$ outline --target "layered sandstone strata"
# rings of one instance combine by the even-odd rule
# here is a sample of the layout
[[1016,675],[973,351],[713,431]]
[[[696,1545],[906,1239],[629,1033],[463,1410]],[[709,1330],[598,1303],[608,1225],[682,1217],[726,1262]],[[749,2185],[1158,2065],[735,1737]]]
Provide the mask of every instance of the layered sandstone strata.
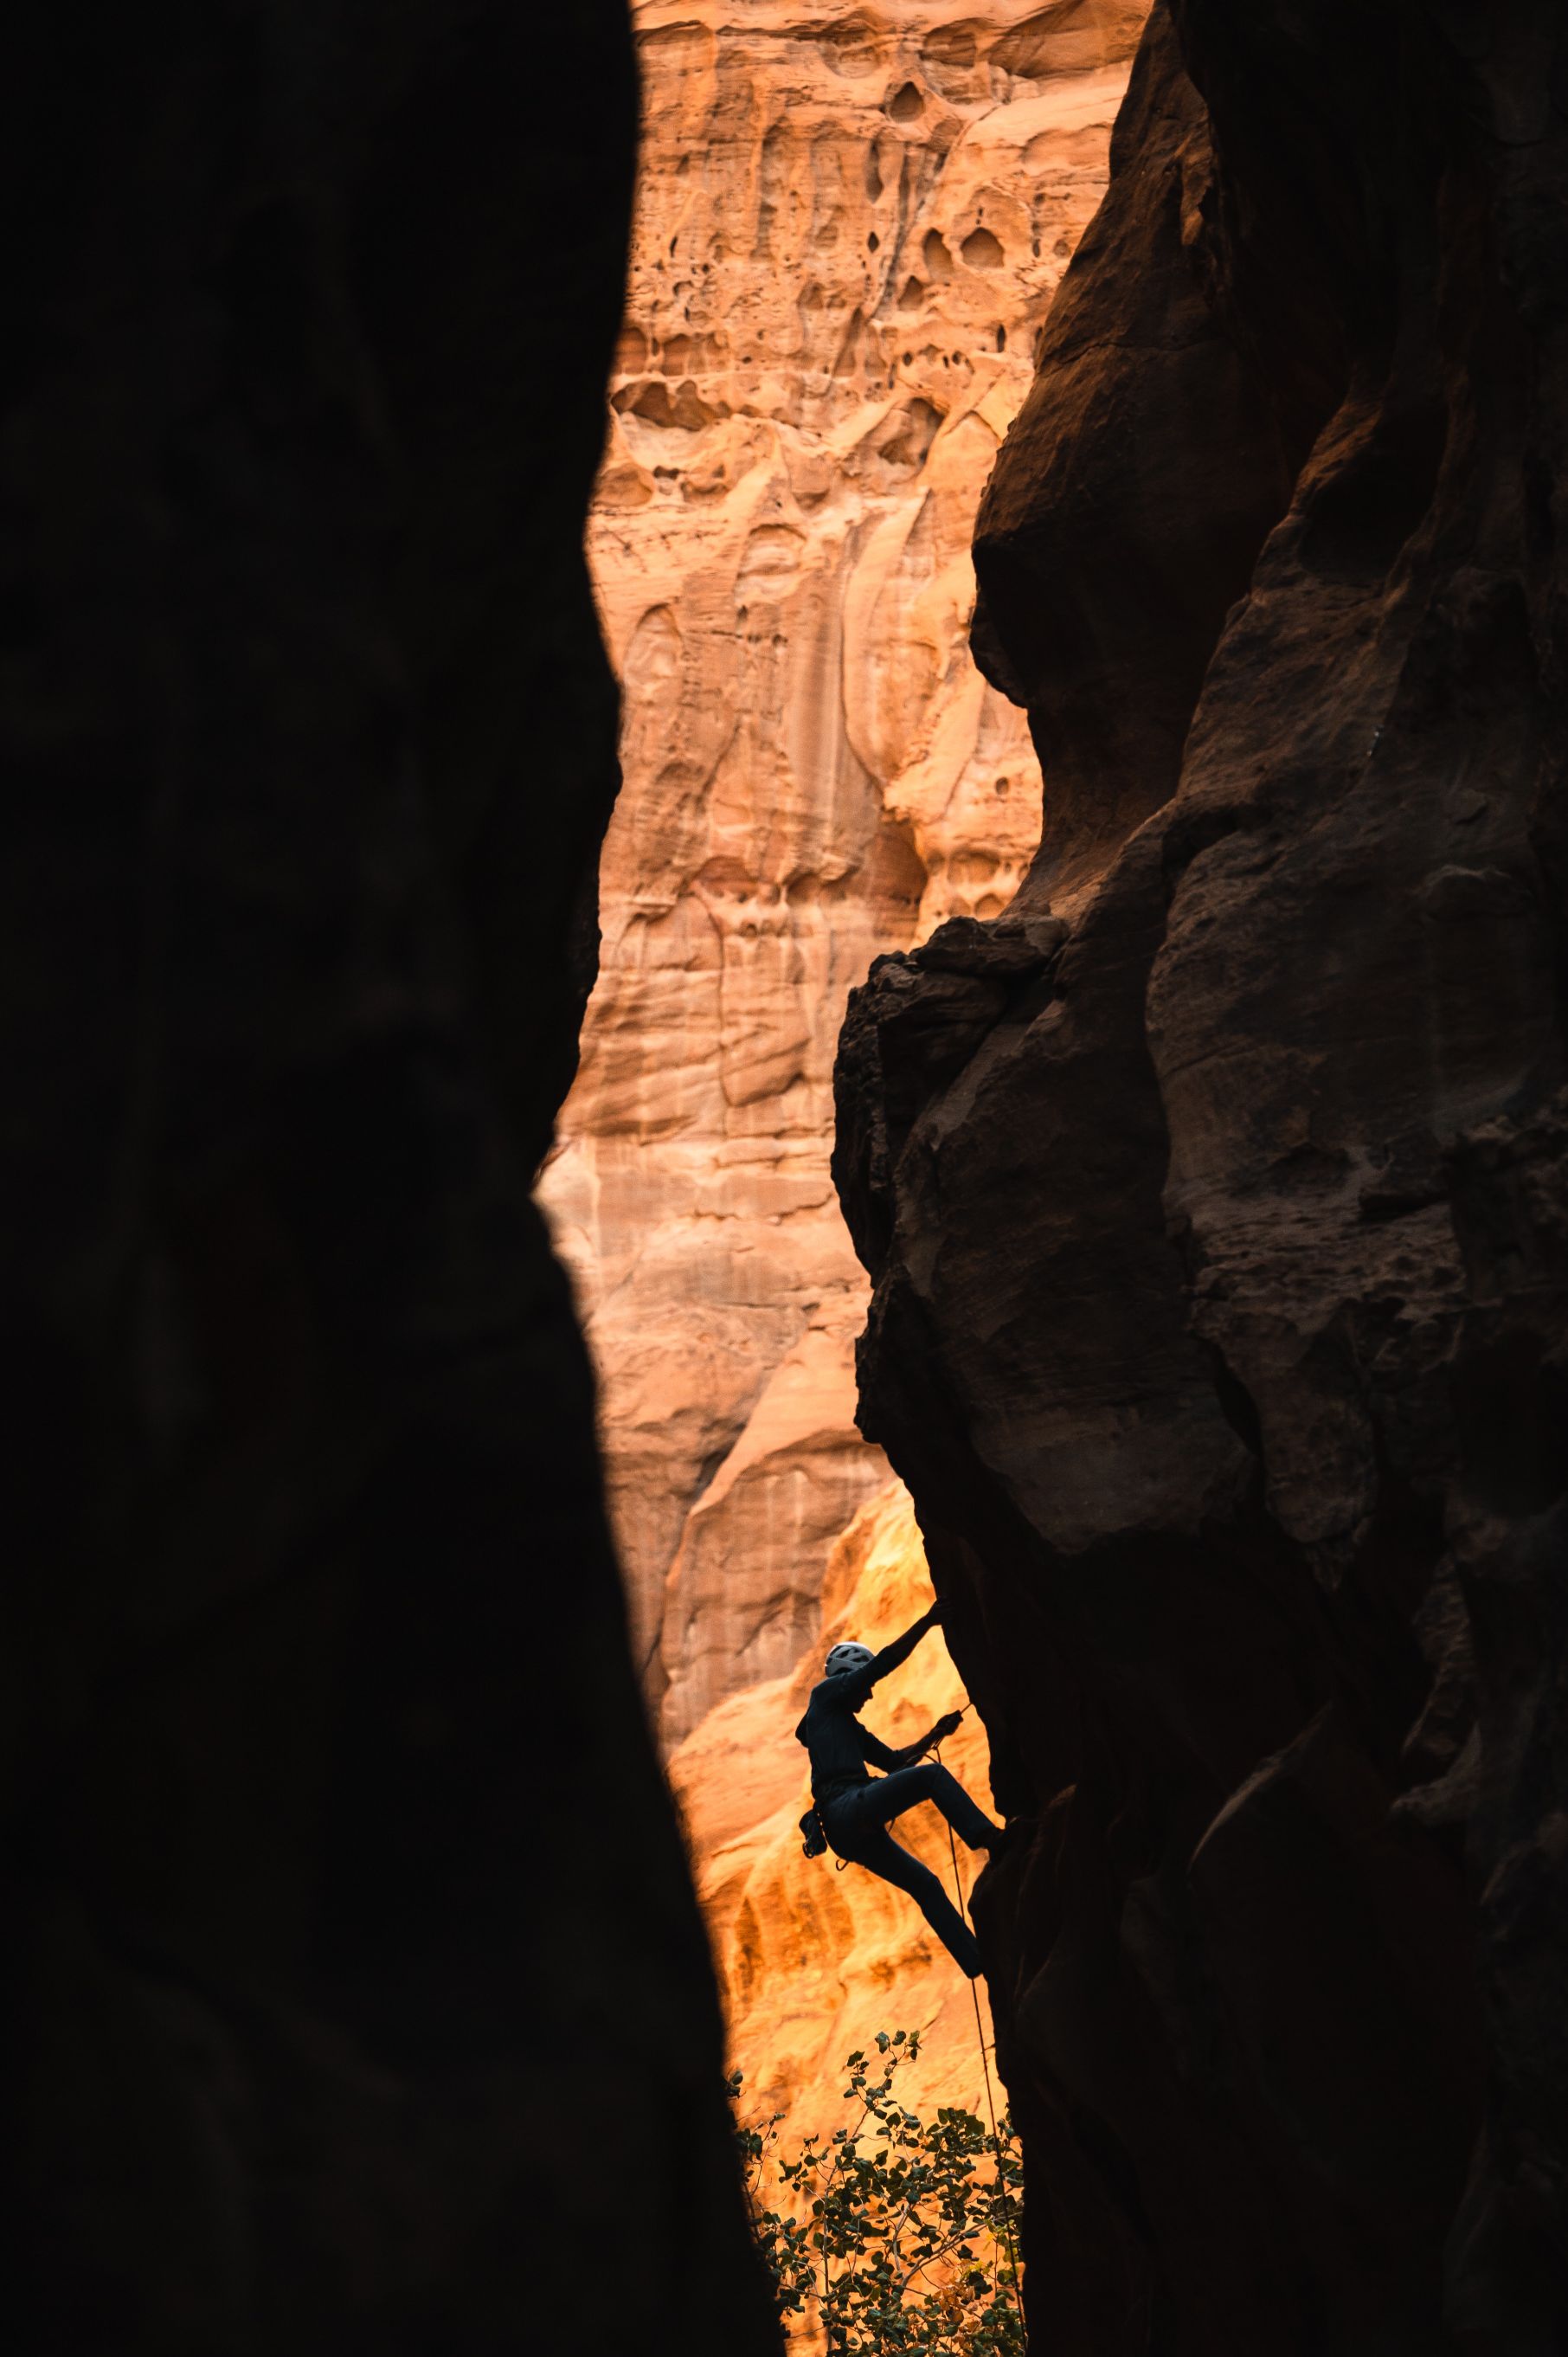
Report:
[[600,1373],[610,1490],[649,1684],[671,1741],[735,1689],[788,1674],[815,1631],[831,1543],[888,1471],[854,1428],[852,1352],[865,1298],[828,1177],[832,1055],[848,990],[879,951],[905,946],[952,914],[993,916],[1011,899],[1038,835],[1039,780],[1022,716],[976,672],[968,653],[972,516],[1000,440],[1029,383],[1034,334],[1103,183],[1108,136],[1143,6],[1108,0],[1047,7],[1000,0],[966,11],[918,0],[864,10],[765,0],[647,0],[634,10],[645,79],[645,136],[631,287],[589,550],[609,643],[625,684],[624,785],[602,864],[602,974],[543,1195],[586,1313]]
[[1562,11],[1533,0],[1416,13],[1161,0],[1116,133],[1112,188],[1052,310],[1036,379],[980,514],[977,649],[1028,714],[1049,777],[1041,853],[1006,919],[950,930],[881,968],[853,1003],[840,1064],[839,1180],[875,1295],[862,1361],[865,1421],[915,1492],[957,1663],[986,1712],[1000,1800],[1033,1837],[983,1878],[978,1903],[1006,2072],[1026,2132],[1033,2329],[1059,2355],[1543,2352],[1568,2336],[1565,1749],[1568,1212],[1562,985],[1568,862],[1562,557],[1568,213]]

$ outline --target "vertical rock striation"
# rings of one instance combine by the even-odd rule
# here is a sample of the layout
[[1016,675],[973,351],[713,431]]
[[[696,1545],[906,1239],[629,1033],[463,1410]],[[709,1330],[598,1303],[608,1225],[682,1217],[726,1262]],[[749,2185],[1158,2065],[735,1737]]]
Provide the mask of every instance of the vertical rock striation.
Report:
[[1053,306],[1035,381],[980,511],[976,651],[1028,714],[1047,780],[1041,851],[1010,910],[882,962],[852,1003],[838,1064],[840,1189],[875,1294],[861,1358],[863,1424],[913,1491],[960,1671],[985,1707],[1001,1804],[1025,1825],[979,1895],[1006,2074],[1027,2136],[1033,2325],[1058,2357],[1549,2352],[1565,2343],[1568,1897],[1564,918],[1563,482],[1568,220],[1562,11],[1537,0],[1426,11],[1161,0],[1114,135],[1112,186]]
[[849,988],[879,947],[906,945],[950,915],[993,915],[1012,898],[1038,838],[1038,778],[1023,718],[968,660],[972,518],[1001,436],[1029,386],[1034,333],[1103,187],[1108,138],[1144,0],[1042,10],[1025,0],[900,0],[877,10],[768,0],[639,0],[646,135],[628,305],[589,549],[596,587],[626,694],[625,787],[605,848],[603,969],[543,1197],[577,1284],[602,1375],[607,1474],[650,1689],[672,1742],[735,1689],[787,1674],[815,1631],[828,1549],[887,1469],[854,1429],[853,1341],[866,1299],[829,1179],[832,1053]]
[[354,2352],[765,2352],[778,2343],[748,2248],[719,2087],[720,2030],[700,1924],[640,1709],[600,1495],[587,1363],[529,1184],[570,1074],[590,964],[592,865],[615,789],[615,705],[580,549],[622,282],[636,113],[631,46],[616,0],[541,11],[472,0],[178,9],[14,12],[0,37],[1,171],[13,243],[0,464],[7,521],[3,749],[7,1337],[4,1819],[5,2331],[14,2349],[135,2357],[344,2357]]

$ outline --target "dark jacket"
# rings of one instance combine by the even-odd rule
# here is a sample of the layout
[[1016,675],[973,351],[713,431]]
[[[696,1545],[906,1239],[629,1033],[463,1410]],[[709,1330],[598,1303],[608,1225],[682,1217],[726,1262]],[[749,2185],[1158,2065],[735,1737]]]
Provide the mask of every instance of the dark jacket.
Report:
[[908,1659],[926,1631],[928,1622],[923,1620],[873,1656],[862,1668],[822,1680],[812,1690],[805,1714],[796,1728],[797,1739],[807,1748],[811,1761],[812,1795],[819,1803],[849,1787],[869,1782],[866,1760],[886,1770],[903,1765],[906,1754],[891,1749],[860,1723],[855,1712],[867,1701],[875,1684]]

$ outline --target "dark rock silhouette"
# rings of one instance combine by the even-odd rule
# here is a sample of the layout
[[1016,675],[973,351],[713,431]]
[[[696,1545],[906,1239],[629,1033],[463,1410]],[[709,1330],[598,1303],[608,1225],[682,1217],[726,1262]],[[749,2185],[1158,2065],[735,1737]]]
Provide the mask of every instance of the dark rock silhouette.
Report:
[[1032,2327],[1054,2357],[1545,2354],[1568,2345],[1568,1200],[1563,1019],[1565,851],[1562,528],[1568,258],[1563,12],[1541,0],[1415,10],[1176,0],[1155,7],[1115,139],[1112,187],[1066,279],[978,523],[979,659],[1029,711],[1047,774],[1045,841],[1010,915],[878,967],[852,1006],[840,1060],[839,1189],[877,1292],[862,1353],[863,1422],[914,1490],[955,1654],[991,1729],[998,1803],[1023,1822],[978,1896],[1004,2071],[1026,2136]]
[[4,758],[7,1390],[4,1922],[5,2339],[20,2357],[309,2357],[312,2352],[759,2352],[776,2346],[732,2172],[708,1956],[629,1666],[593,1444],[590,1376],[529,1187],[571,1067],[593,961],[592,865],[615,789],[615,703],[579,550],[620,294],[636,122],[629,38],[617,0],[545,10],[466,0],[193,8],[14,11],[0,39],[7,291]]

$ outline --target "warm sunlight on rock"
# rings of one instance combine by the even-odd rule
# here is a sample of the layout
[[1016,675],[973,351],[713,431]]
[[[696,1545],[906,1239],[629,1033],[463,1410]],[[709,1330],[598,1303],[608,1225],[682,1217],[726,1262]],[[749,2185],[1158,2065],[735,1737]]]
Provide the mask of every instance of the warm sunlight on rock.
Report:
[[575,1280],[600,1370],[607,1479],[649,1693],[669,1743],[736,1690],[788,1674],[816,1627],[827,1550],[888,1469],[854,1431],[852,1351],[866,1294],[829,1180],[832,1057],[848,993],[879,952],[906,947],[950,914],[993,916],[1013,897],[1039,834],[1040,779],[1025,716],[984,681],[968,653],[973,515],[1002,437],[1029,386],[1036,331],[1104,184],[1109,135],[1144,10],[1137,4],[1042,13],[1028,0],[993,0],[956,25],[929,0],[898,0],[872,16],[766,0],[648,0],[637,9],[646,136],[630,285],[589,554],[625,703],[622,791],[601,868],[602,969],[542,1198]]

